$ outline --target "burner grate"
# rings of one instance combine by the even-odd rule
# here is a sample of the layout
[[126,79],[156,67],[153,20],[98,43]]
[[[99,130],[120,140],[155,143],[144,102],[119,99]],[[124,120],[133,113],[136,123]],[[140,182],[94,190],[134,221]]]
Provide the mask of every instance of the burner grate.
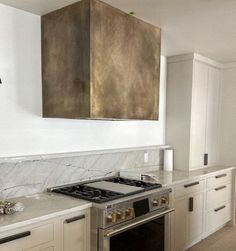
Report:
[[75,185],[73,186],[69,186],[61,188],[55,189],[52,191],[54,192],[62,194],[71,196],[73,197],[91,201],[91,202],[102,203],[112,200],[117,199],[123,197],[123,194],[122,194],[115,192],[98,189],[90,187],[83,185]]

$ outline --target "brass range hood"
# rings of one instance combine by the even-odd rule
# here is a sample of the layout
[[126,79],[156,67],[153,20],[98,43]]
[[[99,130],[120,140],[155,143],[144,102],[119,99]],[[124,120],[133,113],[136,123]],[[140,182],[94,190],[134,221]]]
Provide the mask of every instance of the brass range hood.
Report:
[[43,94],[43,116],[54,118],[69,118],[76,119],[80,118],[97,119],[125,119],[158,120],[159,102],[160,56],[160,29],[135,17],[97,0],[83,0],[74,4],[42,16],[42,72]]

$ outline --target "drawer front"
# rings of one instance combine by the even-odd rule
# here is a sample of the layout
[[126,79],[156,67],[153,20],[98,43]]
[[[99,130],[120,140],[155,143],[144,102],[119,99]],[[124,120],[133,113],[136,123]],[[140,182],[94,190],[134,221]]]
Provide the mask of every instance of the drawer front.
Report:
[[22,249],[22,250],[34,247],[54,240],[54,228],[53,224],[48,224],[46,225],[40,226],[36,228],[30,229],[26,231],[19,231],[18,233],[10,234],[0,238],[0,250],[3,251],[11,250],[15,250],[16,246],[18,250]]
[[49,224],[35,228],[31,230],[31,237],[32,238],[28,239],[27,246],[30,247],[31,247],[43,244],[48,242],[53,241],[54,237],[54,231],[53,224]]
[[207,192],[207,205],[206,203],[207,210],[211,210],[221,206],[224,203],[222,202],[227,202],[231,200],[231,184],[224,184],[222,185],[216,186],[215,188],[208,191]]
[[224,173],[217,174],[213,176],[208,178],[207,181],[207,188],[212,188],[219,185],[220,184],[225,183],[229,183],[231,180],[232,176],[232,172],[222,172]]
[[184,196],[192,193],[199,192],[203,190],[204,190],[204,186],[205,182],[204,180],[194,180],[196,181],[192,181],[186,182],[180,185],[175,187],[174,192],[175,199],[176,198],[182,197]]
[[223,204],[219,207],[218,207],[213,210],[209,211],[206,215],[206,232],[210,232],[220,227],[226,223],[231,220],[231,203],[227,203],[229,204]]

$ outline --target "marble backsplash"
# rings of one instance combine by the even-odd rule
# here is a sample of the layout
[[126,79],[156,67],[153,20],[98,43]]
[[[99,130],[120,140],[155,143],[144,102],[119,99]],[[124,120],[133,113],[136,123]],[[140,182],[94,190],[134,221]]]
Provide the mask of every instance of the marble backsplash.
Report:
[[[134,149],[130,150],[105,152],[84,154],[84,153],[66,156],[67,155],[47,156],[39,156],[27,158],[4,159],[4,161],[0,162],[0,199],[6,199],[33,194],[45,191],[49,187],[50,187],[79,182],[91,179],[100,178],[116,175],[120,170],[127,169],[134,169],[147,171],[154,168],[157,169],[162,165],[163,151],[158,147],[152,147],[144,149]],[[146,151],[149,155],[149,159],[148,163],[144,163],[144,154]]]

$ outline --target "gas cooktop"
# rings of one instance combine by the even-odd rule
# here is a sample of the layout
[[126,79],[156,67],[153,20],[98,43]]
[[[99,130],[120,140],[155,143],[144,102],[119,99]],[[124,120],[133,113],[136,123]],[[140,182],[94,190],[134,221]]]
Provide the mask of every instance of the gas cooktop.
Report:
[[102,203],[110,201],[121,198],[138,193],[139,193],[154,189],[161,188],[161,184],[153,183],[147,183],[142,181],[134,180],[127,179],[119,177],[111,177],[113,178],[103,179],[98,181],[83,183],[81,183],[55,188],[50,189],[50,191],[86,200],[97,203]]

